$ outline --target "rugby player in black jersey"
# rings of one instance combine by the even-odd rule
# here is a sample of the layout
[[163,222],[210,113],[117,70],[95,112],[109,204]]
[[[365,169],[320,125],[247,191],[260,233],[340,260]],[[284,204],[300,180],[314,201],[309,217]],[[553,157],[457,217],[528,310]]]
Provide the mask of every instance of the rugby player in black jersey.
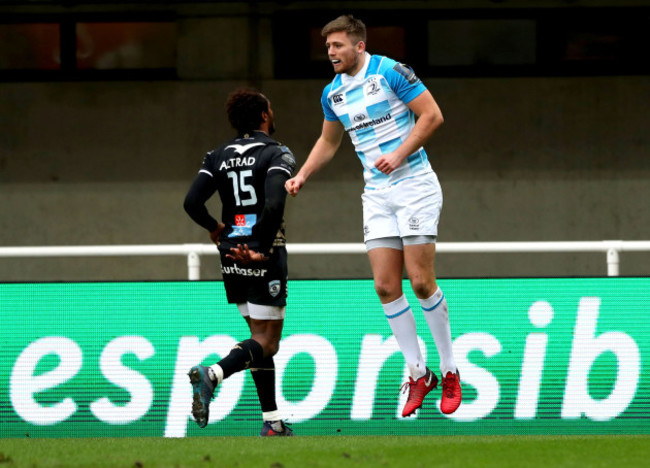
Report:
[[[192,413],[198,425],[203,428],[208,424],[210,403],[217,385],[234,373],[250,368],[257,389],[263,416],[262,436],[290,436],[294,433],[283,422],[277,407],[275,396],[275,370],[273,356],[278,352],[284,320],[287,292],[287,258],[283,216],[286,197],[285,182],[292,176],[296,162],[290,150],[270,137],[274,130],[274,116],[270,101],[261,93],[252,89],[239,89],[230,94],[225,105],[229,121],[237,133],[236,137],[206,155],[200,170],[185,198],[184,208],[193,220],[208,231],[211,239],[217,245],[221,255],[221,268],[228,302],[236,305],[250,328],[251,337],[237,344],[227,356],[213,366],[194,366],[189,372],[193,393]],[[218,191],[222,206],[221,221],[217,221],[208,211],[204,204]]]

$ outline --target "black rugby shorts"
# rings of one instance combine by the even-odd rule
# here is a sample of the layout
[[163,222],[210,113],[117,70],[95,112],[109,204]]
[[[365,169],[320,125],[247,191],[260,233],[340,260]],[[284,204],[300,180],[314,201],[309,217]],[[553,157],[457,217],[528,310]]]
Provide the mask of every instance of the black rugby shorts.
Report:
[[274,247],[273,252],[268,260],[264,262],[253,262],[246,265],[239,264],[225,256],[225,252],[221,252],[221,269],[228,303],[244,303],[249,302],[253,304],[282,307],[286,306],[287,290],[287,280],[288,272],[286,247]]

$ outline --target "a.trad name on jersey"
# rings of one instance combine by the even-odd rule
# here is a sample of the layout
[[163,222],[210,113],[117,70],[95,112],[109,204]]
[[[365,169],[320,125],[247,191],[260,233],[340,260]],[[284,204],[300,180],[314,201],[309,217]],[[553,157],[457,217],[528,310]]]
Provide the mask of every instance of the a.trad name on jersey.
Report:
[[233,168],[251,166],[255,164],[256,158],[252,157],[244,157],[232,158],[222,161],[219,170],[228,170]]

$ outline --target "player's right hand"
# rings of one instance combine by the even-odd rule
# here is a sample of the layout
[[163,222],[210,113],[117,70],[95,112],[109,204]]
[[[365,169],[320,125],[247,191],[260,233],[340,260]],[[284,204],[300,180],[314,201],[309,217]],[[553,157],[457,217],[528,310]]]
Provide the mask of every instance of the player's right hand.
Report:
[[305,182],[303,178],[299,176],[290,179],[285,182],[285,188],[289,195],[295,197]]
[[220,243],[219,240],[220,233],[224,230],[226,224],[219,222],[216,230],[210,232],[210,238],[218,247]]

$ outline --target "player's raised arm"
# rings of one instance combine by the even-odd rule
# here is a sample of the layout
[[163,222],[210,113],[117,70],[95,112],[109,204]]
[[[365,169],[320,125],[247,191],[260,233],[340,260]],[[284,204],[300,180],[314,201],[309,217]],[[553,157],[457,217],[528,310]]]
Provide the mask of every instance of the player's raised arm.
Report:
[[285,183],[285,187],[288,193],[292,196],[296,196],[298,192],[310,176],[317,172],[331,160],[338,149],[341,143],[344,132],[343,126],[337,121],[331,121],[324,119],[321,136],[317,140],[308,157],[296,176],[290,179]]

